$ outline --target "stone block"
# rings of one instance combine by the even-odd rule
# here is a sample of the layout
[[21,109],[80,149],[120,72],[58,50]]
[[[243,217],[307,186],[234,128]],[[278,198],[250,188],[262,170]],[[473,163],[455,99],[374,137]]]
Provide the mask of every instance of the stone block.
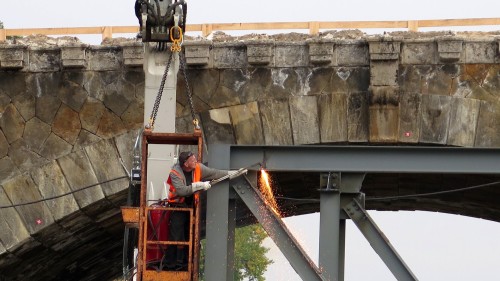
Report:
[[93,46],[87,50],[88,59],[88,69],[92,71],[103,71],[120,70],[123,58],[122,57],[121,48],[116,47],[100,46]]
[[6,108],[3,113],[0,117],[0,127],[9,143],[12,143],[17,140],[21,138],[25,127],[25,122],[21,115],[18,111],[13,104],[9,104]]
[[447,143],[450,145],[468,147],[473,147],[476,134],[477,119],[479,115],[480,101],[478,100],[462,98],[453,98],[451,105],[451,112]]
[[82,129],[73,147],[73,151],[76,151],[82,149],[87,146],[102,140],[101,138],[90,132],[84,129]]
[[369,66],[370,62],[369,45],[364,41],[356,41],[350,42],[338,41],[335,46],[336,59],[334,59],[334,64],[340,66]]
[[500,134],[497,132],[500,132],[500,102],[496,101],[481,101],[478,119],[476,132],[475,147],[500,147]]
[[461,61],[463,46],[463,39],[454,37],[443,37],[437,38],[437,42],[438,48],[439,58],[441,62],[457,62]]
[[394,60],[386,60],[380,61],[372,62],[370,69],[370,84],[373,86],[398,86],[398,75],[399,65],[398,61]]
[[224,144],[235,144],[234,133],[229,114],[229,110],[226,106],[225,108],[214,109],[207,111],[201,113],[201,119],[203,126],[203,132],[206,138],[207,144],[213,144],[217,143]]
[[28,52],[26,46],[18,45],[0,45],[0,69],[21,69],[25,66],[25,62],[28,58]]
[[247,67],[247,61],[246,46],[242,43],[214,43],[212,53],[213,51],[214,63],[213,68],[243,68]]
[[229,112],[231,119],[231,123],[234,129],[235,140],[237,144],[263,144],[264,141],[257,102],[251,102],[251,103],[229,107]]
[[401,59],[401,63],[406,65],[409,64],[417,65],[424,64],[426,65],[431,64],[436,64],[438,61],[438,55],[437,46],[434,41],[426,40],[419,41],[413,41],[405,42],[402,47]]
[[397,60],[399,59],[401,43],[402,38],[384,37],[373,37],[368,39],[370,60],[374,61],[381,60]]
[[92,204],[104,198],[103,192],[95,174],[91,164],[87,156],[82,149],[80,150],[60,158],[57,161],[71,189],[74,193],[74,196],[81,209]]
[[21,173],[20,172],[19,169],[18,169],[9,156],[6,156],[0,159],[0,184],[2,184],[7,181]]
[[381,87],[372,86],[369,91],[369,142],[397,142],[399,125],[399,92],[398,87]]
[[320,139],[321,143],[347,142],[347,93],[335,93],[333,94],[322,95],[318,96],[318,108],[320,132]]
[[320,143],[320,138],[318,114],[318,109],[317,96],[294,96],[289,99],[290,109],[290,115],[294,145],[305,144],[316,144]]
[[1,159],[7,155],[9,148],[9,144],[6,138],[5,137],[4,133],[0,130],[0,159]]
[[288,99],[281,99],[277,100],[273,99],[264,100],[259,102],[259,109],[261,117],[264,139],[264,143],[267,145],[292,145],[292,137],[289,105],[288,103]]
[[497,41],[487,40],[481,41],[465,41],[465,63],[470,64],[474,64],[483,63],[488,64],[495,63],[498,53]]
[[16,108],[23,118],[25,120],[29,120],[33,117],[35,116],[35,96],[34,96],[29,93],[21,93],[23,94],[16,95],[12,98],[12,102]]
[[[42,199],[40,192],[30,176],[28,175],[20,175],[3,184],[3,187],[12,204],[21,204],[30,202],[39,201]],[[51,225],[54,221],[51,212],[43,200],[41,202],[25,205],[15,207],[23,221],[26,228],[30,234],[34,234],[42,229]],[[22,188],[22,192],[18,192],[20,188]]]
[[334,52],[334,48],[335,44],[333,41],[311,40],[306,40],[309,47],[309,60],[311,64],[328,64],[332,63]]
[[79,45],[71,46],[67,45],[65,46],[61,46],[61,55],[62,67],[65,68],[85,68],[86,66],[86,52],[87,46],[85,45]]
[[184,46],[185,57],[187,65],[197,65],[204,66],[209,64],[210,60],[210,50],[212,47],[212,41],[193,41],[191,42],[185,42],[183,46]]
[[105,139],[109,138],[125,133],[126,129],[121,119],[115,114],[109,110],[105,109],[103,113],[102,118],[100,119],[96,134],[97,136]]
[[[32,170],[30,174],[38,188],[42,197],[46,199],[58,196],[72,192],[61,170],[56,161],[52,161],[52,162]],[[79,209],[78,205],[72,194],[68,194],[57,198],[45,201],[55,220],[57,221],[75,212]]]
[[61,100],[52,95],[47,95],[39,96],[36,100],[35,109],[35,116],[44,122],[48,124],[52,124],[54,118],[61,104]]
[[132,67],[142,67],[144,63],[144,46],[141,44],[136,44],[134,45],[128,45],[122,46],[123,58],[123,62],[125,66]]
[[52,129],[48,124],[35,117],[26,122],[26,125],[24,129],[23,139],[26,143],[26,145],[30,147],[33,151],[38,153],[42,147],[42,146],[45,141],[49,136]]
[[47,160],[36,153],[29,147],[23,139],[19,139],[19,140],[11,144],[9,148],[9,156],[12,160],[14,164],[18,167],[21,172],[25,172],[29,170],[34,167],[39,166],[47,162]]
[[85,151],[96,175],[98,182],[103,182],[110,181],[100,185],[104,193],[107,197],[124,190],[128,187],[128,178],[123,168],[120,163],[121,163],[118,153],[112,139],[108,139],[93,144],[84,148]]
[[246,42],[247,50],[247,59],[249,64],[254,65],[270,65],[268,64],[274,65],[274,41],[270,40],[266,40],[262,41],[250,41]]
[[43,145],[40,151],[40,155],[46,158],[46,159],[53,160],[58,158],[69,153],[72,149],[72,145],[53,133],[51,133]]
[[348,142],[368,142],[368,129],[369,131],[368,122],[369,118],[368,107],[368,96],[366,92],[359,92],[355,93],[350,93],[348,97],[347,110],[347,114]]
[[451,96],[437,95],[422,95],[421,113],[421,118],[420,143],[447,144],[447,139],[450,120],[451,100]]
[[97,132],[97,129],[99,125],[100,120],[106,109],[104,105],[100,101],[93,98],[89,97],[84,104],[81,109],[79,113],[80,120],[82,128],[87,130],[93,133]]
[[422,95],[415,93],[401,92],[400,98],[399,127],[399,136],[398,141],[402,143],[418,143],[420,136],[421,109],[421,99]]
[[79,117],[78,113],[67,106],[63,104],[59,109],[55,116],[54,121],[52,127],[52,131],[57,135],[70,144],[74,144],[81,130],[81,126]]
[[303,67],[307,67],[309,64],[309,57],[308,46],[303,43],[295,43],[275,42],[275,67],[282,68]]
[[57,95],[60,100],[72,109],[79,112],[81,108],[89,95],[85,89],[80,85],[71,81],[65,80],[60,84],[57,93]]
[[61,67],[61,62],[60,49],[53,47],[48,47],[46,48],[31,48],[29,52],[29,70],[32,72],[56,72],[60,71]]
[[[21,218],[19,214],[15,208],[2,208],[0,211],[0,239],[1,243],[7,250],[11,250],[30,237],[29,233]],[[3,187],[0,185],[0,206],[8,206],[13,204],[8,197]]]

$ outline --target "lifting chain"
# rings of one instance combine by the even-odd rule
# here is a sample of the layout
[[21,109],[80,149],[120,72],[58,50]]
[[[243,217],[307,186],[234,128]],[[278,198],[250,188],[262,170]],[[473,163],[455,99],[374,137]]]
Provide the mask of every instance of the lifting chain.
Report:
[[[183,39],[182,29],[177,26],[173,26],[170,31],[170,38],[172,42],[171,50],[167,65],[164,72],[156,99],[153,108],[149,121],[148,125],[146,125],[146,130],[154,130],[154,125],[159,107],[164,88],[165,83],[172,59],[174,52],[179,53],[180,65],[184,78],[186,86],[188,97],[189,104],[193,121],[194,128],[198,130],[200,129],[198,120],[195,115],[195,111],[192,97],[192,93],[190,88],[185,67],[185,57],[181,50],[181,46]],[[174,38],[174,32],[178,32],[178,37]]]

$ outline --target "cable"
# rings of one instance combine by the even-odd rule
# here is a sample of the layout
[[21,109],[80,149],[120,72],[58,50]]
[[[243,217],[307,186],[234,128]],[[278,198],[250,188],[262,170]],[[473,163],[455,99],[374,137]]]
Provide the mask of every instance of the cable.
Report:
[[0,206],[0,209],[10,208],[15,207],[33,204],[55,199],[68,195],[85,190],[86,189],[102,184],[103,184],[117,180],[121,179],[128,178],[127,176],[123,176],[116,178],[112,179],[99,183],[98,183],[91,185],[75,190],[62,194],[51,197],[46,198],[34,201],[16,204],[15,204],[8,206]]
[[410,198],[415,197],[421,197],[437,195],[458,192],[475,189],[486,187],[488,187],[500,184],[500,181],[499,181],[484,184],[467,187],[449,190],[443,191],[434,192],[417,194],[405,195],[396,196],[382,197],[371,197],[364,199],[368,201],[389,200],[393,200]]

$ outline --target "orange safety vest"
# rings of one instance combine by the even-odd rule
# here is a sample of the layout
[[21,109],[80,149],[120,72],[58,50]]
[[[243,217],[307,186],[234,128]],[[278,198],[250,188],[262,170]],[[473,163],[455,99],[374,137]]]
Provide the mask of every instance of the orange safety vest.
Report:
[[[176,189],[174,185],[172,183],[170,175],[166,183],[169,185],[168,203],[184,203],[185,201],[185,197],[181,197],[177,195]],[[199,163],[196,163],[196,165],[193,174],[193,178],[192,182],[199,182],[201,179],[201,169]],[[185,178],[184,175],[182,175],[177,171],[173,169],[170,172],[176,174],[179,178],[184,179],[184,184],[186,184]]]

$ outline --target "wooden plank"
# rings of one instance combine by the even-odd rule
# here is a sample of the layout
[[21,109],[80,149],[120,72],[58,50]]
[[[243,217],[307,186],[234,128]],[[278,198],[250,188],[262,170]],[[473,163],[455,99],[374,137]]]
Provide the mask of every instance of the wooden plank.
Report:
[[433,20],[420,20],[419,23],[420,27],[435,27],[458,26],[469,26],[492,25],[500,25],[500,18],[478,18],[474,19],[455,19]]
[[6,35],[7,37],[6,33],[6,30],[4,29],[0,29],[0,42],[5,41],[6,41]]
[[309,22],[309,34],[313,35],[317,35],[319,32],[319,22]]
[[419,21],[415,20],[409,20],[408,23],[408,30],[412,32],[417,32],[418,30],[419,25]]

